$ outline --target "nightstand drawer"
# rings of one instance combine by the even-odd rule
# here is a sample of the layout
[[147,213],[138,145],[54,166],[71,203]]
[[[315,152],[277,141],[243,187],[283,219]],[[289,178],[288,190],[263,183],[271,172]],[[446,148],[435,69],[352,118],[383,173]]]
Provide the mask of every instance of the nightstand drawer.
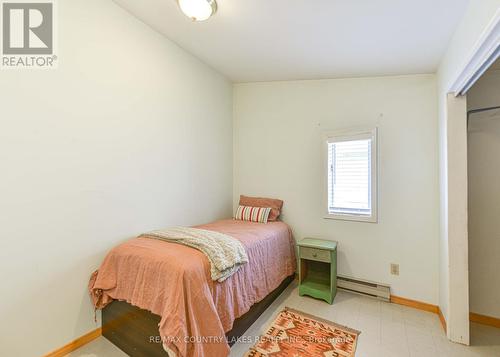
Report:
[[300,258],[312,260],[317,261],[327,262],[327,263],[331,262],[331,255],[329,250],[315,249],[316,248],[305,247],[301,246],[303,247],[300,247]]

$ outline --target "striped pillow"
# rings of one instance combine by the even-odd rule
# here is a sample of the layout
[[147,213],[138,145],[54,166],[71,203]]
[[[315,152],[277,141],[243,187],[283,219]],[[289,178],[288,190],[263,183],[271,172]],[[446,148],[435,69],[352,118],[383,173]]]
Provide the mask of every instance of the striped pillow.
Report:
[[234,218],[238,220],[250,221],[252,222],[267,223],[268,221],[269,215],[271,211],[271,208],[257,207],[245,206],[239,205]]

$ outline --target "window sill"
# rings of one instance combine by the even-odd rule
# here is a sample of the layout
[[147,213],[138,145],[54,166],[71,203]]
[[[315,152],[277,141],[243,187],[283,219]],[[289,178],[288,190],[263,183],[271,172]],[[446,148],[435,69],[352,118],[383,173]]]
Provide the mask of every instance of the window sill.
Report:
[[378,223],[377,218],[376,216],[349,215],[348,214],[344,215],[340,214],[328,214],[323,217],[325,219],[340,220],[353,221],[369,223]]

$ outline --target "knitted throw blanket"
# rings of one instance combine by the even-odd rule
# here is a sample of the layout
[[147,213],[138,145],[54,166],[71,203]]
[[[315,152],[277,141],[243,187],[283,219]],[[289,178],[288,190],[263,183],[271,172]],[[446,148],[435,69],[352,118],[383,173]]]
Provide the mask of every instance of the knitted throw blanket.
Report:
[[212,280],[222,282],[237,271],[240,266],[248,262],[248,257],[243,245],[240,241],[230,236],[218,232],[194,228],[184,227],[173,227],[164,229],[152,231],[139,236],[154,239],[186,245],[201,251],[206,255],[210,263]]

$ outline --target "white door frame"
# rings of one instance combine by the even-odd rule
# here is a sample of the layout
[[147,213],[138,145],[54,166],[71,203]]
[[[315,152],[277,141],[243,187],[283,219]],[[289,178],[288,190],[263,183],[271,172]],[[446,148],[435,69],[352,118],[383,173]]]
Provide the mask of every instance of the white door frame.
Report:
[[449,88],[446,106],[447,158],[447,207],[447,218],[445,222],[445,228],[448,233],[448,254],[449,278],[447,335],[450,340],[468,345],[470,341],[469,300],[468,231],[467,222],[467,148],[466,115],[467,111],[465,93],[500,55],[500,9],[480,37],[471,54]]
[[446,98],[447,154],[447,169],[448,173],[447,182],[448,225],[447,229],[448,235],[448,277],[449,281],[447,335],[450,340],[467,345],[470,343],[469,298],[468,230],[468,197],[467,148],[467,104],[465,96],[456,96],[451,92]]
[[473,49],[471,54],[462,67],[462,69],[455,77],[455,79],[448,90],[449,93],[454,93],[456,96],[465,94],[470,88],[481,76],[498,57],[500,52],[500,10],[498,10],[493,18],[481,35]]

